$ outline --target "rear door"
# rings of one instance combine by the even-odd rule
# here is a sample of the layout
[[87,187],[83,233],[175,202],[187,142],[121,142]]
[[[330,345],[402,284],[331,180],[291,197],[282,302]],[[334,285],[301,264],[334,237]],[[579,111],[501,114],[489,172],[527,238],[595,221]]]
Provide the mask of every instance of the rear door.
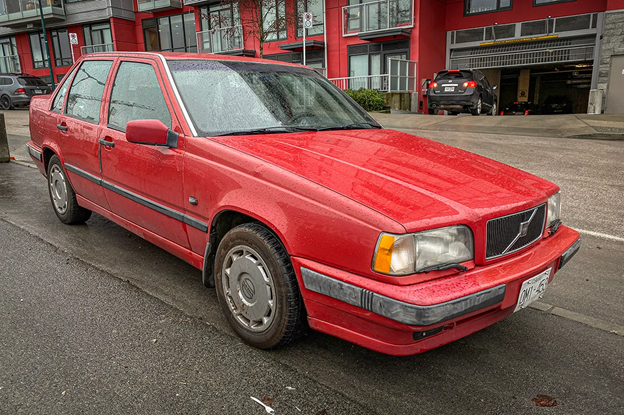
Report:
[[189,245],[184,219],[183,176],[184,137],[180,135],[177,148],[131,143],[126,140],[126,126],[129,121],[146,119],[159,120],[173,130],[182,131],[175,116],[170,98],[164,91],[164,78],[156,62],[150,59],[124,59],[119,62],[111,89],[107,94],[107,123],[101,134],[100,148],[103,184],[106,188],[106,195],[113,212],[123,218],[187,249]]

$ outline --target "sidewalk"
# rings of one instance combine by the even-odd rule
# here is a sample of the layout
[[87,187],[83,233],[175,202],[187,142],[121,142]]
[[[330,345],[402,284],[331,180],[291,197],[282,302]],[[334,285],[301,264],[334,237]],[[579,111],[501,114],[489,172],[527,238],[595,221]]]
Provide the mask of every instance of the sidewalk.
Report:
[[484,116],[474,117],[469,115],[449,116],[438,115],[434,116],[410,113],[398,113],[392,114],[374,113],[372,114],[384,127],[405,130],[425,130],[514,135],[607,140],[624,140],[624,115],[591,115],[583,114],[561,115],[505,116]]

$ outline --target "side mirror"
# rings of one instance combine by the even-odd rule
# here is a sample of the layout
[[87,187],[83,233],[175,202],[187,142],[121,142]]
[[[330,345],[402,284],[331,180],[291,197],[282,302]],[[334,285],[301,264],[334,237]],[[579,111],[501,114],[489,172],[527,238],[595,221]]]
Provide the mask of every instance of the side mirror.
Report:
[[171,130],[163,123],[159,120],[134,120],[128,122],[126,128],[126,140],[131,143],[151,145],[164,146],[171,148],[177,148],[179,134]]
[[494,90],[498,89],[497,88],[497,85],[495,85],[491,88]]

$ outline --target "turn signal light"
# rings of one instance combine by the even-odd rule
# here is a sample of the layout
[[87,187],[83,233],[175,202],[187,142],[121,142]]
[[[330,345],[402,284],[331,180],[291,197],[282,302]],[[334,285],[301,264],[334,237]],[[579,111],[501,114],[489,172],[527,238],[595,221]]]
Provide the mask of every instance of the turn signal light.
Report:
[[26,92],[24,88],[19,88],[15,90],[14,94],[26,94]]
[[475,88],[477,85],[476,81],[468,81],[463,83],[463,87],[466,88],[468,87]]

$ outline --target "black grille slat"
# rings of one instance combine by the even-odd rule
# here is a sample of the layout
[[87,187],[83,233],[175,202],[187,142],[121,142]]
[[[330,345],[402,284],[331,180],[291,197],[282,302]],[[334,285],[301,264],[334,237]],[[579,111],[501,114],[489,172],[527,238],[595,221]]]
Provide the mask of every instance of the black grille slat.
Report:
[[[537,241],[542,235],[545,223],[546,205],[544,204],[534,208],[514,214],[490,220],[487,225],[486,259],[490,259],[509,254],[525,247]],[[535,214],[528,227],[526,235],[518,238],[511,247],[509,247],[520,232],[520,225],[528,220],[535,211]]]

